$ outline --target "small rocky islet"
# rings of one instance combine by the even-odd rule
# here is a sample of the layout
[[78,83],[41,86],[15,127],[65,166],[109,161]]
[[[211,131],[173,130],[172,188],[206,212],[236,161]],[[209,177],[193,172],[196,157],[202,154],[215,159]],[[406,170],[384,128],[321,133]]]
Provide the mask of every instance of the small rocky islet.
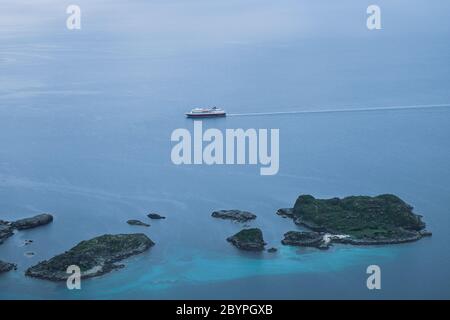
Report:
[[18,220],[14,222],[12,222],[12,227],[18,230],[30,229],[33,228],[51,223],[53,220],[53,216],[50,214],[43,213],[45,214],[40,214],[33,217]]
[[246,211],[238,210],[234,209],[232,210],[222,210],[214,211],[211,215],[212,217],[217,218],[236,221],[239,222],[246,222],[250,220],[256,219],[256,215],[250,212]]
[[68,267],[72,265],[76,265],[81,269],[81,278],[87,278],[99,276],[124,266],[116,263],[131,256],[139,254],[147,250],[155,243],[144,234],[140,233],[135,234],[121,234],[113,235],[107,234],[88,240],[81,242],[71,249],[46,261],[41,262],[34,266],[26,270],[26,276],[54,281],[66,281],[70,275],[66,272]]
[[227,238],[227,241],[231,243],[238,248],[242,250],[251,251],[263,251],[266,244],[264,241],[262,231],[258,228],[251,228],[247,229],[244,229],[232,236]]
[[166,219],[166,217],[161,215],[157,213],[150,213],[146,216],[149,218],[155,220]]
[[[249,228],[246,224],[243,229],[234,235],[227,238],[228,243],[229,242],[239,249],[247,251],[263,251],[266,244],[264,241],[262,231],[258,228]],[[234,209],[230,210],[220,210],[214,211],[211,215],[212,217],[221,219],[230,220],[241,223],[244,223],[256,219],[257,216],[251,212]]]
[[[150,227],[150,224],[140,221],[142,220],[135,219],[131,219],[126,222],[130,225],[137,226],[141,226]],[[161,215],[157,213],[150,213],[146,216],[150,219],[155,220],[159,220],[166,219],[166,217]]]
[[139,220],[133,219],[132,220],[128,220],[127,223],[127,224],[135,226],[139,226],[150,227],[150,224],[145,223]]

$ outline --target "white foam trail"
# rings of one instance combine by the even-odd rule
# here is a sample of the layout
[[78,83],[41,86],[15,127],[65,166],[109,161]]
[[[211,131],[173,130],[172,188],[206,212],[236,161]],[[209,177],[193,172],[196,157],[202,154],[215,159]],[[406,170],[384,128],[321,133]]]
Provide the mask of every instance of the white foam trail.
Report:
[[228,116],[254,116],[273,115],[296,114],[302,114],[325,113],[329,113],[352,112],[367,112],[374,111],[397,110],[420,109],[426,109],[443,108],[450,107],[450,104],[434,104],[430,105],[417,105],[399,106],[377,107],[355,108],[348,108],[330,109],[308,110],[304,110],[282,111],[277,112],[245,113],[240,113],[228,114]]

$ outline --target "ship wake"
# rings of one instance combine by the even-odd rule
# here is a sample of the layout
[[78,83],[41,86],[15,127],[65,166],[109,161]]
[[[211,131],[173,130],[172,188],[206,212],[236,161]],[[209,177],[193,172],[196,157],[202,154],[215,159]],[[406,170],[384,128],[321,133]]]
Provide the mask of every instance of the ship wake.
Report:
[[419,109],[426,109],[449,108],[450,104],[430,104],[428,105],[412,105],[396,106],[374,107],[345,107],[337,108],[317,109],[299,110],[283,111],[265,112],[243,113],[231,113],[227,116],[261,116],[278,115],[301,114],[328,113],[336,113],[359,112],[386,111],[406,110]]

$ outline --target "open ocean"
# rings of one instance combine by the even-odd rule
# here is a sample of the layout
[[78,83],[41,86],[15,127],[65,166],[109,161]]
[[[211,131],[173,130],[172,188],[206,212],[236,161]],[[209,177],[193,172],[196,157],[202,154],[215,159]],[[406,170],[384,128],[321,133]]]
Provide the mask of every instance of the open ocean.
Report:
[[[0,274],[0,299],[271,299],[354,298],[369,299],[450,298],[450,26],[448,1],[378,1],[383,13],[383,30],[368,31],[365,24],[368,1],[321,2],[289,0],[171,1],[77,1],[82,9],[82,30],[70,31],[65,28],[65,4],[55,0],[43,0],[38,4],[4,0],[0,5],[0,219],[13,220],[49,211],[56,219],[49,225],[18,233],[0,245],[0,260],[17,263],[19,270]],[[365,247],[336,245],[327,251],[281,246],[284,232],[300,229],[291,221],[275,215],[278,208],[291,207],[299,194],[311,194],[318,198],[376,194],[394,193],[416,208],[434,236],[409,244]],[[280,129],[280,170],[276,176],[259,176],[259,166],[175,165],[171,162],[171,132],[178,128],[192,129],[194,123],[183,115],[187,110],[202,105],[220,105],[233,115],[203,122],[204,128]],[[129,233],[144,232],[157,244],[146,253],[126,259],[126,268],[82,282],[82,290],[69,291],[64,284],[24,277],[24,272],[29,266],[63,252],[83,240],[107,233]],[[210,217],[212,210],[237,209],[252,211],[259,217],[247,225],[261,228],[268,246],[280,249],[276,254],[239,252],[224,239],[240,230],[244,225]],[[368,290],[366,268],[375,263],[382,269],[382,290]],[[129,218],[151,223],[149,229],[125,224]],[[167,216],[167,220],[147,220],[149,211]],[[428,106],[423,108],[388,109],[397,106]],[[34,239],[33,245],[22,246],[24,239]]]

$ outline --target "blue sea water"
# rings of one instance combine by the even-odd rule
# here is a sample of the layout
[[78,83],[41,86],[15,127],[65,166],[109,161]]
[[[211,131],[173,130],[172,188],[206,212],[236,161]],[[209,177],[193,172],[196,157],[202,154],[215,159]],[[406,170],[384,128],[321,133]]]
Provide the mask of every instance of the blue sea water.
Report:
[[[444,18],[450,7],[445,1],[401,1],[378,1],[383,11],[383,30],[369,32],[365,26],[365,10],[371,2],[357,1],[311,3],[307,1],[227,1],[213,4],[205,0],[185,1],[79,1],[83,14],[81,31],[65,31],[65,6],[58,1],[48,0],[38,5],[6,0],[0,6],[0,219],[10,220],[50,211],[56,218],[51,225],[17,233],[0,246],[0,259],[17,263],[19,270],[0,275],[0,299],[174,299],[229,298],[277,299],[342,298],[450,298],[449,210],[450,204],[450,107],[327,113],[234,116],[204,122],[205,128],[280,128],[280,172],[274,176],[260,176],[258,166],[175,166],[171,161],[171,132],[178,128],[192,129],[193,123],[182,115],[193,106],[214,104],[223,106],[229,113],[266,113],[298,110],[353,109],[410,105],[450,104],[450,68],[449,21]],[[413,205],[433,233],[433,237],[405,245],[362,247],[337,245],[328,251],[287,247],[280,244],[284,232],[299,229],[293,223],[274,214],[278,208],[293,206],[297,195],[306,193],[322,198],[347,195],[393,193]],[[82,290],[70,291],[62,284],[24,277],[25,268],[65,251],[82,240],[102,234],[144,232],[157,244],[147,252],[126,260],[126,268],[82,282]],[[242,224],[210,218],[212,210],[234,208],[255,212],[259,217],[247,225],[262,228],[267,245],[279,248],[276,254],[240,252],[224,240],[242,228]],[[369,291],[366,286],[366,268],[375,263],[382,269],[382,290]],[[159,212],[168,219],[151,222],[149,229],[126,225],[127,219],[145,219],[148,212]],[[34,239],[33,245],[23,247],[24,239]]]

